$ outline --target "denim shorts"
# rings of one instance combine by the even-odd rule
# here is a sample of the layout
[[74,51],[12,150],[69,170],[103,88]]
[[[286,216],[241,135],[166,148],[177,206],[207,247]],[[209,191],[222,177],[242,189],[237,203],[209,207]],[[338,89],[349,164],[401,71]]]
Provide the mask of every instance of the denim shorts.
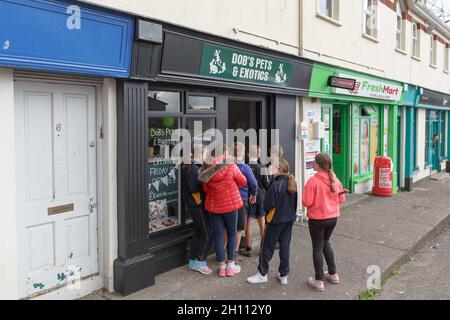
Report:
[[265,215],[265,213],[263,209],[263,205],[257,203],[255,204],[249,205],[248,212],[248,216],[254,218],[264,217]]

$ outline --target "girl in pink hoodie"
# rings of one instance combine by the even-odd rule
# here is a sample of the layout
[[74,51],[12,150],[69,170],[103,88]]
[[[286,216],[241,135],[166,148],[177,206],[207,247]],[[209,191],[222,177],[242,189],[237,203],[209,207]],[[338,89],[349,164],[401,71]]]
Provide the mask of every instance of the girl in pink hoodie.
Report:
[[[339,180],[332,171],[332,163],[330,158],[327,154],[319,153],[315,158],[314,168],[318,173],[308,181],[304,189],[302,200],[303,205],[307,208],[307,216],[309,219],[309,229],[313,247],[313,259],[315,271],[315,279],[309,279],[308,284],[314,289],[320,292],[324,292],[324,278],[335,285],[340,282],[336,269],[334,254],[329,241],[337,222],[337,219],[340,215],[339,205],[345,201],[345,194],[349,190],[345,190]],[[324,256],[328,267],[328,273],[324,274],[323,267],[323,260]]]

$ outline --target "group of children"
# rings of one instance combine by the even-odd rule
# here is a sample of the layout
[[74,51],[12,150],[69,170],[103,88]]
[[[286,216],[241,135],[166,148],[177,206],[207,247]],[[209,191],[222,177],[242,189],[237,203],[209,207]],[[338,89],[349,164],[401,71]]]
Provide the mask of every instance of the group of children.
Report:
[[[283,158],[283,148],[278,145],[271,148],[269,166],[265,166],[260,163],[261,149],[255,145],[250,146],[248,156],[249,164],[245,163],[245,145],[236,143],[231,154],[225,145],[210,151],[211,159],[205,164],[203,146],[195,146],[193,152],[194,156],[192,164],[183,168],[183,188],[185,205],[192,215],[194,227],[194,235],[192,239],[191,252],[188,268],[207,275],[214,272],[207,265],[207,255],[213,244],[219,266],[218,273],[219,277],[232,277],[241,271],[241,267],[234,262],[238,253],[250,257],[253,251],[252,244],[252,228],[253,219],[257,219],[260,231],[261,241],[257,274],[247,278],[247,282],[254,284],[268,282],[269,263],[273,256],[277,245],[279,245],[280,262],[277,277],[282,284],[288,284],[290,245],[293,227],[297,217],[297,207],[298,199],[296,178],[290,173],[288,162]],[[320,153],[315,157],[315,169],[317,173],[305,186],[302,199],[303,205],[308,209],[309,229],[313,246],[313,260],[315,271],[315,278],[309,279],[308,284],[314,289],[320,292],[324,291],[324,279],[336,285],[340,281],[336,269],[333,252],[329,241],[339,216],[339,204],[345,201],[344,195],[347,191],[333,173],[331,161],[328,155]],[[245,242],[240,250],[241,235],[245,230]],[[323,272],[324,256],[328,267],[328,273]]]

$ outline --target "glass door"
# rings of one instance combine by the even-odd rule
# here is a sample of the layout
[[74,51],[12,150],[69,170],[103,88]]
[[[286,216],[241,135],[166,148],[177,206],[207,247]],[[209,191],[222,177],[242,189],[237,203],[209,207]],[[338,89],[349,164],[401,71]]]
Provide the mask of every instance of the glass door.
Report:
[[347,170],[348,166],[348,156],[350,152],[349,148],[348,129],[349,124],[348,121],[349,117],[348,112],[348,106],[340,105],[333,105],[333,111],[332,130],[333,134],[332,143],[332,156],[334,172],[345,188],[349,188],[349,182]]

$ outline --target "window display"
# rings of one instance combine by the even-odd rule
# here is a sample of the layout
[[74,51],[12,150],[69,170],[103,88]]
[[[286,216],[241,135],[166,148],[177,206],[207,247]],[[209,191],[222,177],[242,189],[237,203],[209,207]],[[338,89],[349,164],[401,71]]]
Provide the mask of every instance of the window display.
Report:
[[369,141],[369,119],[361,119],[361,171],[361,175],[370,171],[369,166],[369,146],[370,148]]
[[170,159],[170,153],[178,141],[172,139],[172,134],[174,130],[178,129],[179,118],[167,117],[163,118],[149,118],[149,147],[148,151],[149,189],[149,232],[153,232],[180,224],[179,211],[179,172],[177,164]]

